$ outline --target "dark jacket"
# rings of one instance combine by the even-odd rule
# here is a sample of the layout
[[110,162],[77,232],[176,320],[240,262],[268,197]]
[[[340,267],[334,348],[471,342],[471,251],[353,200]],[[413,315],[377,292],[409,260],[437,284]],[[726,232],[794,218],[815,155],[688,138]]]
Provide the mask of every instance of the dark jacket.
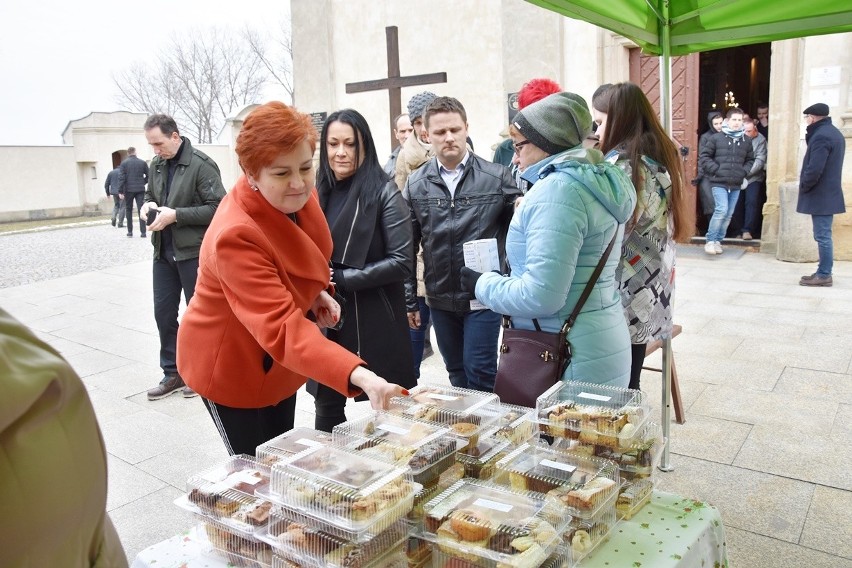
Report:
[[803,162],[800,176],[797,212],[814,215],[831,215],[845,213],[845,205],[841,183],[841,177],[845,151],[845,140],[843,135],[831,122],[831,118],[827,117],[808,126],[806,134],[807,149]]
[[[215,162],[202,152],[192,147],[190,142],[186,137],[182,137],[184,146],[177,158],[178,162],[171,185],[167,201],[163,202],[168,172],[168,161],[156,156],[151,163],[149,184],[145,193],[145,201],[176,209],[176,222],[171,226],[173,247],[176,260],[185,260],[198,257],[202,239],[225,192],[218,167]],[[158,259],[161,251],[162,231],[154,231],[152,235],[152,243],[154,247],[154,258]]]
[[731,189],[740,189],[745,176],[750,173],[754,160],[753,146],[750,138],[744,135],[737,138],[728,135],[723,131],[714,134],[708,138],[704,146],[700,148],[699,164],[704,176],[708,178],[713,186],[724,187]]
[[149,168],[147,163],[134,155],[129,155],[119,167],[120,172],[119,181],[120,193],[134,193],[144,191],[149,175]]
[[119,180],[120,170],[119,168],[115,168],[108,173],[104,186],[107,196],[113,196],[119,194]]
[[[333,258],[341,257],[343,262],[333,262],[334,274],[333,279],[337,290],[344,298],[344,320],[340,330],[328,330],[328,338],[360,356],[375,373],[405,388],[411,388],[416,385],[412,363],[411,345],[405,305],[405,282],[412,274],[414,263],[411,226],[408,208],[394,182],[389,180],[378,194],[378,206],[374,208],[358,208],[358,214],[353,216],[345,210],[350,207],[355,210],[356,199],[347,202],[331,228],[335,252],[357,250],[355,255],[333,254]],[[371,234],[367,243],[348,243],[348,236]],[[328,189],[318,192],[321,207],[325,210],[328,200]]]
[[395,172],[396,164],[397,159],[399,154],[402,147],[401,145],[397,145],[392,151],[387,161],[383,167],[385,173],[392,178],[393,178]]
[[[464,266],[463,243],[477,239],[496,238],[501,262],[505,256],[505,237],[514,209],[514,202],[522,194],[514,182],[510,171],[502,165],[489,162],[471,152],[453,197],[439,173],[437,158],[433,158],[425,165],[411,174],[402,193],[410,205],[415,251],[422,243],[427,305],[437,309],[464,313],[470,310],[469,303],[473,296],[459,289],[460,268]],[[406,297],[408,311],[417,311],[416,284],[413,278],[407,282]]]

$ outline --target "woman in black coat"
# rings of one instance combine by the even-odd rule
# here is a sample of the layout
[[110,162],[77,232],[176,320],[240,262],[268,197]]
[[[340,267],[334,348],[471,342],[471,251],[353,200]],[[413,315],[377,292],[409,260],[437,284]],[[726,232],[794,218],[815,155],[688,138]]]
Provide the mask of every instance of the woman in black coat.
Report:
[[[323,126],[320,143],[320,161],[316,184],[320,203],[329,225],[334,245],[332,257],[332,279],[343,300],[344,317],[339,329],[329,330],[328,337],[365,360],[372,371],[405,388],[416,386],[405,305],[404,283],[413,266],[412,234],[409,213],[400,192],[381,167],[369,127],[363,116],[355,110],[345,109],[331,114]],[[326,386],[310,381],[307,388],[315,397],[316,429],[326,431],[345,421],[345,397]]]

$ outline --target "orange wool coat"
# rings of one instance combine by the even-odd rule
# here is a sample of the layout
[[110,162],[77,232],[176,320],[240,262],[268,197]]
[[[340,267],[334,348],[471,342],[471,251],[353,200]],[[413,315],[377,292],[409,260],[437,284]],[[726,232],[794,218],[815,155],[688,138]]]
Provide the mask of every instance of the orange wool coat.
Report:
[[269,204],[260,193],[252,190],[243,175],[220,204],[202,242],[195,293],[180,323],[177,345],[178,369],[186,384],[207,400],[233,408],[260,408],[274,405],[294,394],[310,377],[350,397],[361,392],[349,388],[348,377],[353,369],[364,363],[360,358],[325,338],[316,324],[306,318],[306,314],[321,291],[329,286],[329,260],[333,246],[326,221],[315,194],[297,214],[296,223]]

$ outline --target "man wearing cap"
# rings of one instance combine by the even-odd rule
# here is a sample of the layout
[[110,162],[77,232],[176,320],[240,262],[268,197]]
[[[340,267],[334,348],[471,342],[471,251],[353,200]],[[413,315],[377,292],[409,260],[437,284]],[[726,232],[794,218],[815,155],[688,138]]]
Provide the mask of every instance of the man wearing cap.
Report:
[[833,251],[832,234],[833,215],[845,213],[845,204],[841,184],[845,145],[843,134],[831,123],[828,104],[818,103],[807,107],[803,112],[807,124],[806,137],[807,150],[803,162],[800,177],[797,212],[812,215],[813,236],[818,246],[819,261],[817,271],[800,279],[799,285],[827,287],[832,286]]
[[408,104],[408,116],[414,131],[404,142],[397,158],[396,162],[394,178],[399,190],[404,187],[409,175],[428,161],[434,154],[426,136],[422,116],[424,110],[429,103],[437,97],[434,93],[424,91],[412,97]]
[[[459,101],[450,97],[437,97],[427,105],[423,115],[424,127],[436,156],[408,177],[403,193],[410,206],[415,248],[422,243],[426,302],[430,308],[439,348],[453,386],[492,392],[497,366],[497,343],[500,325],[500,315],[490,310],[471,310],[472,293],[460,289],[460,271],[464,264],[463,244],[467,241],[496,238],[500,260],[504,258],[506,232],[513,213],[515,200],[521,195],[508,169],[478,156],[467,148],[468,127],[465,109]],[[406,297],[410,328],[420,326],[420,316],[416,299],[409,284]]]

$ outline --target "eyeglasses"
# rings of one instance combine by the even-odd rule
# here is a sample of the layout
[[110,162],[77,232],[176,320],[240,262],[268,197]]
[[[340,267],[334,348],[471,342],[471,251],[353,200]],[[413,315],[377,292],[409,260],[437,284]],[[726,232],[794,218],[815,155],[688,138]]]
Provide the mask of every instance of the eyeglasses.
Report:
[[520,142],[514,143],[512,145],[514,149],[514,152],[519,154],[520,150],[523,146],[531,143],[529,140],[525,140]]

